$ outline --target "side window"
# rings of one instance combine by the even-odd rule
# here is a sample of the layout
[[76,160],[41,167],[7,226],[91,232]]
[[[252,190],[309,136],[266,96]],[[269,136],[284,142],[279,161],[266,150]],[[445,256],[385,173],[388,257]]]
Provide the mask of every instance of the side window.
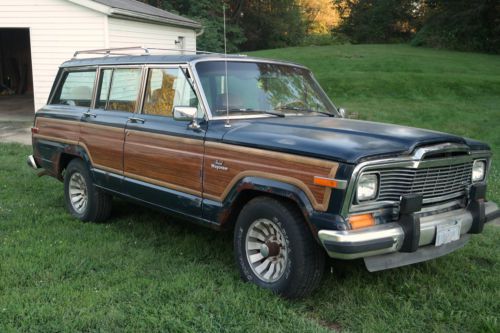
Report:
[[128,112],[134,112],[136,108],[137,100],[139,92],[141,79],[141,69],[135,68],[118,68],[114,69],[104,69],[101,73],[101,78],[99,83],[98,98],[96,102],[96,108],[107,110],[112,110]]
[[90,107],[92,99],[92,95],[96,74],[95,69],[90,71],[82,71],[66,72],[63,77],[61,84],[58,88],[55,95],[50,104],[61,105],[66,105],[82,107]]
[[180,68],[165,68],[163,69],[153,69],[149,70],[145,94],[144,99],[143,114],[167,116],[171,117],[173,113],[173,108],[177,106],[188,106],[198,108],[198,118],[204,117],[198,99],[190,84]]

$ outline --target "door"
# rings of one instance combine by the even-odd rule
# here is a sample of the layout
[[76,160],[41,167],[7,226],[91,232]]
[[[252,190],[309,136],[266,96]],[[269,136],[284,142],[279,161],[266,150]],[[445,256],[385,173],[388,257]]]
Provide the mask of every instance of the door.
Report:
[[142,74],[142,67],[118,67],[116,68],[100,68],[99,78],[94,106],[87,112],[83,114],[80,133],[80,143],[88,152],[93,168],[93,172],[96,184],[117,192],[122,192],[123,166],[123,148],[126,123],[136,110],[138,105]]
[[[203,121],[204,115],[197,97],[182,69],[176,65],[171,67],[153,68],[148,69],[146,78],[144,98],[141,111],[136,118],[127,122],[124,151],[124,172],[127,194],[154,205],[173,211],[194,216],[201,217],[202,173],[204,146],[204,138],[206,125]],[[198,107],[198,117],[202,123],[200,129],[189,129],[189,122],[173,120],[173,109],[177,106]]]

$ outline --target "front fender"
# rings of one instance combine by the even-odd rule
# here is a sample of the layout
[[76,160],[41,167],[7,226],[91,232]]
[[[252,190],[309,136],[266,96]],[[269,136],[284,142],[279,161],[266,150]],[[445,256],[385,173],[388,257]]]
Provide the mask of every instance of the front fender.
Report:
[[339,229],[339,225],[343,224],[344,220],[339,216],[332,214],[315,211],[308,197],[302,189],[292,184],[275,180],[252,176],[248,176],[239,180],[233,187],[221,203],[210,200],[204,199],[204,218],[215,221],[222,227],[234,221],[245,203],[250,199],[256,196],[263,195],[270,195],[283,198],[294,202],[301,211],[314,237],[317,237],[317,232],[319,228],[326,229]]

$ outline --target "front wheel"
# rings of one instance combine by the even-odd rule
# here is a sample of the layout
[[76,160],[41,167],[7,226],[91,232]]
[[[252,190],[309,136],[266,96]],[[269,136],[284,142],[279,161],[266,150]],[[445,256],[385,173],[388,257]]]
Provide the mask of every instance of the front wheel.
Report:
[[94,186],[89,170],[85,163],[79,159],[73,159],[68,165],[64,177],[64,192],[66,207],[70,214],[82,221],[89,221],[98,222],[106,220],[110,216],[112,199],[111,196],[100,189]]
[[325,256],[323,249],[318,245],[307,226],[301,213],[294,205],[267,197],[259,197],[250,201],[242,210],[237,220],[234,238],[234,248],[236,259],[242,278],[288,298],[305,297],[319,285],[324,270]]

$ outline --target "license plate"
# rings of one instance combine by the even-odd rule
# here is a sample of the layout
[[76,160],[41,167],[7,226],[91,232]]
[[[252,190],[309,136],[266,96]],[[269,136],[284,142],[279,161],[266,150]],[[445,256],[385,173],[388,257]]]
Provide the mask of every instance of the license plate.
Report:
[[436,231],[436,239],[435,246],[439,246],[458,240],[460,237],[461,223],[460,221],[456,221],[451,223],[442,225],[438,225]]

